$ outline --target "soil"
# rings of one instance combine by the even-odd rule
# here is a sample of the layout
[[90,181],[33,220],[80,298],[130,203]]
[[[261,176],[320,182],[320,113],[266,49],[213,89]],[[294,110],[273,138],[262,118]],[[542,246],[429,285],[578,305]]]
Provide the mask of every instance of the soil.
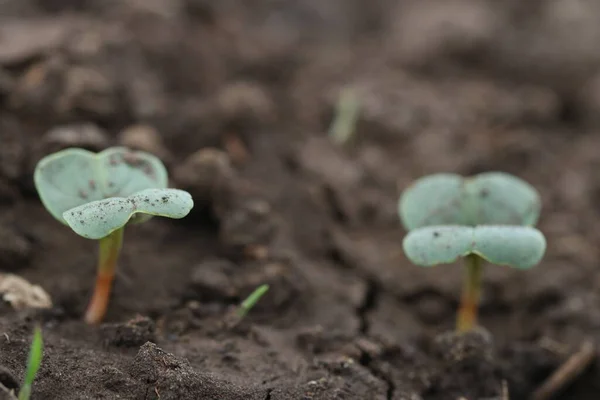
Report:
[[[595,1],[389,0],[282,0],[278,1],[132,0],[1,0],[0,13],[0,268],[41,286],[50,294],[54,307],[44,310],[15,310],[7,304],[0,306],[0,384],[16,390],[22,382],[33,325],[42,323],[45,346],[43,363],[34,386],[33,399],[58,399],[455,400],[500,399],[506,387],[512,400],[526,399],[586,340],[600,338],[600,229],[600,54],[598,50],[600,7]],[[548,239],[548,250],[541,265],[527,272],[489,265],[485,271],[479,330],[463,336],[452,333],[462,278],[460,267],[419,268],[407,261],[400,248],[404,233],[396,214],[398,193],[417,177],[441,171],[468,174],[500,169],[526,179],[540,191],[544,205],[539,227]],[[96,243],[82,238],[52,218],[39,201],[31,176],[36,162],[46,154],[72,145],[97,150],[119,143],[160,155],[171,172],[172,186],[186,189],[195,196],[195,210],[184,220],[155,219],[129,228],[105,324],[88,327],[81,318],[90,296],[95,275]],[[327,135],[339,91],[350,84],[361,96],[361,113],[352,142],[336,146]],[[600,392],[600,368],[596,361],[553,398],[595,400]],[[230,324],[233,308],[261,283],[270,283],[270,290],[242,322]]]

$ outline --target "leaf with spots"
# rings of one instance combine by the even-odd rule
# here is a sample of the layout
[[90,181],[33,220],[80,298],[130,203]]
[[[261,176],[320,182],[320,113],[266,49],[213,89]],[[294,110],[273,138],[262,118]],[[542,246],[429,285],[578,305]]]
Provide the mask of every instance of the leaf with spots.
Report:
[[[125,198],[121,197],[115,197],[91,202],[66,211],[63,215],[64,220],[77,234],[90,239],[101,239],[120,228],[129,222],[142,222],[153,216],[159,216],[177,219],[185,217],[193,207],[193,199],[188,192],[176,189],[146,189]],[[134,220],[138,216],[142,217]]]
[[541,210],[541,200],[536,190],[526,182],[509,174],[498,172],[487,172],[472,177],[464,178],[459,175],[446,173],[430,175],[418,180],[403,192],[398,205],[399,214],[403,224],[408,231],[426,226],[441,225],[465,225],[469,226],[488,225],[511,225],[532,226],[536,224]]
[[474,227],[455,225],[425,227],[413,230],[404,238],[403,247],[406,256],[414,263],[421,266],[430,266],[453,263],[459,258],[471,254],[475,254],[494,264],[509,266],[520,269],[529,269],[540,262],[545,252],[546,246],[546,241],[543,234],[535,228],[520,226],[494,225]]
[[60,151],[45,157],[38,162],[34,174],[34,182],[39,195],[46,209],[60,222],[66,223],[63,217],[64,212],[87,203],[114,197],[126,197],[145,189],[152,188],[166,188],[168,184],[168,175],[165,167],[159,159],[151,154],[139,151],[134,151],[124,147],[113,147],[98,153],[94,153],[80,148],[71,148]]

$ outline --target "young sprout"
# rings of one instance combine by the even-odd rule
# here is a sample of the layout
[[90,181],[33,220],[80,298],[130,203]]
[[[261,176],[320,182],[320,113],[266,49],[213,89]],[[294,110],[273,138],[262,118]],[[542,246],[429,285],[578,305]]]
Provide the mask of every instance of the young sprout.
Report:
[[31,396],[32,386],[38,371],[41,364],[43,349],[43,342],[41,330],[38,325],[36,326],[30,349],[26,373],[24,381],[18,395],[18,400],[29,400],[30,396]]
[[336,110],[334,118],[329,130],[329,136],[337,145],[343,145],[351,139],[355,131],[356,125],[360,111],[360,101],[356,90],[352,88],[344,88],[340,94],[336,106]]
[[457,319],[457,331],[464,332],[470,330],[476,325],[478,304],[481,290],[482,269],[484,261],[494,264],[523,269],[531,268],[540,262],[545,252],[546,242],[544,235],[533,227],[539,218],[541,203],[537,191],[525,181],[508,174],[493,171],[466,178],[452,174],[437,174],[422,178],[404,191],[399,202],[399,213],[404,226],[409,232],[403,242],[403,249],[408,259],[419,266],[430,266],[453,263],[459,258],[464,257],[466,264],[462,297]]
[[240,305],[237,310],[237,315],[239,319],[244,318],[248,313],[256,304],[260,299],[269,289],[269,285],[263,284],[253,291]]
[[166,168],[160,160],[151,154],[122,147],[113,147],[96,154],[83,149],[71,148],[50,155],[40,160],[36,167],[34,175],[35,186],[46,209],[60,222],[67,225],[80,236],[91,239],[99,240],[99,255],[94,293],[85,314],[85,321],[91,324],[99,323],[103,319],[107,308],[118,259],[122,245],[125,225],[145,222],[153,216],[159,216],[178,219],[186,216],[194,206],[191,195],[185,191],[167,188],[168,178]]

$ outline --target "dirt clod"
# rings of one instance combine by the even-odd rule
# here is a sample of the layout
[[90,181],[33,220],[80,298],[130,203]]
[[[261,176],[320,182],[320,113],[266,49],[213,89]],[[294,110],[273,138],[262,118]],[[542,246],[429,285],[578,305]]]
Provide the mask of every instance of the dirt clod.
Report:
[[46,309],[52,307],[52,300],[46,291],[39,285],[33,284],[21,277],[13,274],[0,274],[0,294],[3,300],[9,304],[15,309],[20,310],[31,308],[39,308]]
[[63,21],[47,18],[49,19],[40,19],[12,20],[4,21],[0,30],[0,65],[13,65],[27,61],[32,58],[51,51],[58,47],[66,38],[69,27],[67,21]]
[[30,241],[21,233],[14,229],[10,229],[9,227],[0,228],[0,269],[4,271],[9,271],[13,272],[21,269],[27,267],[33,255],[33,247]]
[[173,400],[198,398],[225,398],[235,400],[259,400],[264,398],[264,391],[250,386],[243,387],[209,374],[194,371],[187,361],[179,359],[172,354],[165,352],[153,343],[147,342],[140,349],[130,367],[130,373],[136,379],[148,387],[146,393],[154,393],[161,399]]
[[226,129],[239,129],[244,127],[265,125],[266,123],[273,122],[274,118],[275,106],[268,92],[265,92],[263,88],[251,82],[237,82],[227,86],[218,93],[216,101],[221,116],[226,124]]
[[100,328],[105,338],[107,344],[118,347],[137,347],[148,341],[151,341],[155,339],[155,324],[150,318],[139,316],[123,324],[105,324]]
[[154,127],[146,125],[134,125],[128,127],[121,132],[118,137],[118,141],[120,145],[136,150],[144,151],[155,155],[160,158],[165,162],[170,162],[170,155],[163,142],[161,135]]
[[244,249],[249,246],[264,245],[268,245],[276,233],[277,226],[272,213],[270,205],[266,202],[262,200],[249,200],[234,208],[222,218],[220,225],[220,238],[222,243],[226,248],[233,249]]
[[77,147],[87,149],[96,152],[100,151],[108,146],[110,142],[105,131],[93,124],[85,123],[87,124],[76,124],[60,126],[50,129],[43,137],[44,148],[43,150],[44,154],[50,154],[57,151],[71,147]]
[[191,288],[195,298],[207,300],[222,300],[235,296],[237,292],[233,284],[231,276],[236,273],[236,266],[230,262],[225,260],[208,260],[195,267],[192,273],[190,281]]
[[[456,397],[477,398],[483,398],[499,396],[501,387],[501,373],[497,364],[491,334],[483,329],[478,329],[465,334],[450,332],[439,335],[434,340],[434,353],[444,365],[433,379],[433,384],[428,390],[432,399],[442,399],[449,395]],[[484,381],[486,385],[478,386],[474,383]]]
[[18,391],[20,387],[20,385],[18,381],[14,376],[9,369],[3,366],[0,366],[0,384],[2,384],[6,389]]
[[[180,165],[174,170],[174,179],[180,187],[190,192],[199,205],[210,205],[215,208],[217,202],[222,202],[229,203],[229,194],[235,181],[236,174],[230,162],[229,157],[225,152],[212,148],[207,148],[198,151],[190,156]],[[221,203],[218,207],[222,207]]]

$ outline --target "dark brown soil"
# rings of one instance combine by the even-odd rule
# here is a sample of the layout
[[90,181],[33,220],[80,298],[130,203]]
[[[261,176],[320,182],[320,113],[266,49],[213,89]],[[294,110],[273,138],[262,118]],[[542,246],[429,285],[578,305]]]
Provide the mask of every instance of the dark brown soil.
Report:
[[[0,267],[45,288],[55,305],[46,311],[16,311],[4,304],[0,309],[0,384],[16,389],[22,381],[33,324],[42,322],[46,350],[32,399],[413,400],[500,399],[503,384],[508,386],[511,400],[525,399],[586,340],[600,338],[600,51],[600,7],[594,0],[427,0],[282,0],[278,1],[196,0],[4,0],[0,2]],[[500,169],[528,180],[542,192],[544,207],[540,228],[547,236],[548,252],[541,265],[525,272],[490,266],[486,269],[480,329],[463,337],[452,333],[462,277],[459,266],[424,269],[411,265],[401,253],[402,230],[396,211],[398,193],[414,179],[433,172],[472,173]],[[79,237],[53,219],[39,201],[31,180],[35,163],[46,154],[71,145],[97,150],[119,143],[157,153],[169,167],[174,186],[189,190],[197,202],[192,214],[181,222],[157,218],[128,230],[106,323],[95,328],[80,321],[94,284],[96,243]],[[353,142],[336,147],[326,136],[337,94],[347,83],[358,89],[364,106]],[[592,400],[600,396],[600,368],[593,364],[555,399]],[[262,282],[272,288],[239,326],[227,325],[232,308]]]

